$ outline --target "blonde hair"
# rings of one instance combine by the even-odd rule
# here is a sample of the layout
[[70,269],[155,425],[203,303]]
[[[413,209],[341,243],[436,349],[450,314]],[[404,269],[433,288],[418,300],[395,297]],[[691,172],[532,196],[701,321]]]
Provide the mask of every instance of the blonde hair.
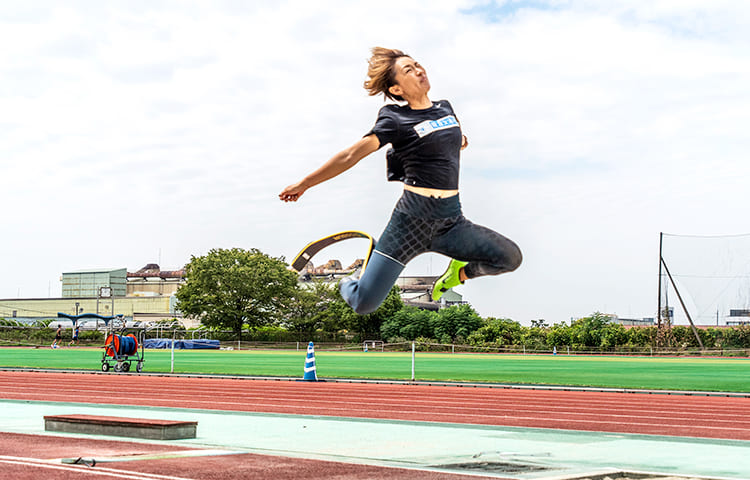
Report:
[[372,55],[368,62],[368,79],[364,83],[364,87],[370,96],[374,96],[383,93],[385,97],[392,100],[403,101],[402,97],[391,93],[387,90],[395,84],[395,73],[393,66],[398,58],[410,56],[399,50],[380,47],[374,47],[371,51]]

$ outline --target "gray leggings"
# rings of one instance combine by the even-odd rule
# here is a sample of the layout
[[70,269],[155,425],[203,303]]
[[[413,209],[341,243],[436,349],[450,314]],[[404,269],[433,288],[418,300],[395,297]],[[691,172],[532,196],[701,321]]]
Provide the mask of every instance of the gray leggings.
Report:
[[522,253],[515,243],[494,231],[471,222],[463,216],[458,195],[443,199],[422,196],[405,190],[392,214],[390,221],[377,243],[363,274],[360,279],[346,278],[339,284],[342,297],[359,314],[371,313],[377,309],[385,298],[407,263],[418,255],[427,252],[439,253],[458,260],[469,262],[464,271],[468,279],[486,275],[495,275],[515,270],[522,262]]

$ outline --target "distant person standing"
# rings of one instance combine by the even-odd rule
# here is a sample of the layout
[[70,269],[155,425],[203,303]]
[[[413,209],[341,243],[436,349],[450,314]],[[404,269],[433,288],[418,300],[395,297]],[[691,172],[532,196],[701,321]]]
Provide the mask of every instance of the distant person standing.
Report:
[[54,349],[59,347],[58,343],[61,339],[62,335],[61,334],[61,325],[58,324],[57,330],[55,336],[54,343],[50,346]]
[[76,324],[73,334],[73,337],[70,343],[69,342],[69,346],[75,344],[77,345],[79,340],[79,327],[77,323]]

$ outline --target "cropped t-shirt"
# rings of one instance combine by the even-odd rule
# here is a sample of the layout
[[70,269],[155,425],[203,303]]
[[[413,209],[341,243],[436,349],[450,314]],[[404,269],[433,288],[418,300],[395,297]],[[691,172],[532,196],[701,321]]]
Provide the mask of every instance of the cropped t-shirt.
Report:
[[378,138],[381,147],[390,143],[397,158],[401,161],[404,174],[403,182],[410,185],[421,187],[450,190],[458,189],[458,183],[462,137],[460,126],[449,102],[445,100],[434,101],[430,109],[414,110],[407,105],[388,104],[381,108],[375,125],[366,135],[374,134]]

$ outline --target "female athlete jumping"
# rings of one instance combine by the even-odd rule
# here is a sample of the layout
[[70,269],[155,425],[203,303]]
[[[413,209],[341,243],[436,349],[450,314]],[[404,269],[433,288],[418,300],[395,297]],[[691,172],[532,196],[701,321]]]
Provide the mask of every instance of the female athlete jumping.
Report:
[[387,98],[400,103],[383,105],[371,131],[350,147],[338,153],[320,167],[297,183],[287,187],[278,195],[283,202],[296,201],[309,188],[332,178],[351,168],[363,158],[390,143],[392,148],[388,152],[388,178],[404,182],[404,192],[394,209],[389,223],[378,241],[361,278],[347,277],[339,283],[342,297],[359,314],[371,313],[378,308],[409,261],[418,255],[427,252],[441,253],[452,259],[446,271],[435,283],[432,293],[433,300],[437,301],[445,291],[469,279],[485,275],[495,275],[515,270],[522,261],[521,251],[511,240],[485,227],[474,224],[463,216],[458,193],[460,151],[469,145],[449,102],[445,100],[432,102],[428,96],[430,85],[425,69],[402,51],[377,47],[372,50],[365,87],[371,97],[382,93]]

